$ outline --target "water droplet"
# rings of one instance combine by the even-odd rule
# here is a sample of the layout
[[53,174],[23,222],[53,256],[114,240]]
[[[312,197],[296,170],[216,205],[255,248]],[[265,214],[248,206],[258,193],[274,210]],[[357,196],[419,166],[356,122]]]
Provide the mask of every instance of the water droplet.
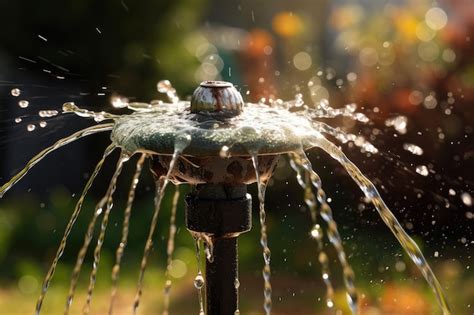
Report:
[[423,152],[422,148],[414,144],[405,143],[403,146],[404,150],[405,150],[415,155],[420,155],[420,157],[423,153]]
[[443,28],[447,25],[448,19],[446,12],[442,9],[438,7],[433,7],[426,12],[425,17],[426,24],[432,29],[437,31]]
[[199,289],[203,288],[205,281],[204,283],[204,279],[202,275],[200,274],[199,274],[195,277],[194,284],[195,288],[198,289]]
[[303,104],[304,106],[303,95],[300,93],[299,93],[295,95],[295,107],[301,107]]
[[78,110],[78,108],[75,104],[74,102],[67,102],[63,104],[62,109],[65,112],[73,112],[77,110]]
[[466,206],[471,207],[472,205],[472,198],[470,194],[466,192],[463,192],[461,195],[461,199]]
[[416,172],[421,175],[423,176],[427,176],[429,175],[429,171],[427,167],[424,165],[420,165],[416,167]]
[[105,112],[101,111],[103,112],[99,112],[97,113],[92,117],[94,117],[94,121],[99,122],[101,122],[106,119],[105,114]]
[[316,239],[321,239],[322,237],[322,229],[320,225],[318,224],[316,224],[310,232],[312,237]]
[[47,126],[47,122],[45,121],[41,121],[40,120],[39,125],[41,128],[45,128]]
[[332,308],[334,306],[334,302],[330,299],[328,299],[326,303],[326,304],[328,308]]
[[221,149],[219,154],[221,158],[224,158],[229,157],[229,147],[227,146],[223,146]]
[[20,89],[16,88],[13,88],[11,91],[11,95],[17,97],[21,94],[21,93]]
[[56,110],[42,110],[38,112],[38,114],[39,116],[45,118],[57,116],[60,113]]
[[15,119],[15,123],[20,123],[22,120],[22,118],[18,117],[16,118]]
[[239,279],[236,278],[234,281],[234,286],[237,290],[240,286],[240,282]]
[[30,132],[34,131],[36,128],[37,127],[33,124],[28,124],[27,126],[27,130]]
[[124,97],[118,96],[113,96],[111,99],[111,103],[113,107],[118,108],[124,108],[128,106],[128,99]]
[[20,100],[18,103],[19,107],[23,108],[27,108],[29,106],[29,102],[25,100]]
[[403,116],[398,116],[393,118],[388,119],[385,121],[385,125],[389,127],[391,126],[396,129],[395,130],[401,134],[405,134],[407,131],[406,129],[408,120],[407,117]]
[[174,89],[173,88],[170,81],[168,80],[162,80],[157,83],[157,88],[158,92],[163,93],[167,93],[170,89]]

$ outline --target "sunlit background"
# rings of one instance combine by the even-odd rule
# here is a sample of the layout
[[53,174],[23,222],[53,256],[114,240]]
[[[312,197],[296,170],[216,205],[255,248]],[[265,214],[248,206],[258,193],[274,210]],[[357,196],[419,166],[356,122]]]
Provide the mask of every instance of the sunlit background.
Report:
[[[341,147],[377,185],[390,208],[419,244],[438,276],[456,315],[474,313],[474,275],[472,270],[474,150],[472,137],[474,117],[474,4],[471,0],[316,1],[312,0],[152,1],[111,0],[55,0],[35,1],[21,0],[0,2],[0,184],[6,182],[32,156],[61,137],[93,123],[67,115],[39,115],[40,110],[59,111],[66,100],[90,109],[115,111],[110,102],[115,95],[142,102],[164,97],[155,90],[158,80],[169,79],[181,97],[186,98],[202,80],[227,80],[237,85],[246,100],[293,99],[298,92],[309,105],[327,98],[334,108],[353,103],[375,123],[366,126],[341,117],[336,123],[340,128],[369,139],[382,153],[363,154],[351,141]],[[93,136],[51,155],[0,201],[0,314],[31,314],[43,280],[82,187],[109,140],[104,136]],[[309,154],[324,182],[351,263],[355,270],[362,314],[440,314],[435,298],[419,272],[343,170],[317,149]],[[310,219],[302,195],[286,159],[281,159],[268,192],[269,242],[272,252],[274,314],[348,314],[340,267],[332,247],[326,241],[336,293],[335,305],[331,310],[325,306],[325,290],[317,260],[317,244],[310,236]],[[138,191],[119,289],[118,309],[128,315],[135,292],[138,268],[152,211],[153,180],[146,174]],[[198,300],[192,281],[197,271],[191,237],[184,227],[183,204],[179,204],[177,246],[171,275],[173,279],[171,314],[198,314]],[[113,171],[111,163],[95,186],[74,229],[45,302],[44,314],[62,314],[73,265],[95,203],[107,187],[106,177]],[[263,314],[262,257],[257,219],[253,231],[239,238],[242,314]],[[158,314],[161,310],[171,193],[159,218],[158,234],[146,279],[142,314]],[[110,293],[110,272],[120,235],[127,185],[120,185],[106,238],[92,310],[97,314],[105,314]],[[73,310],[80,314],[92,261],[92,252],[86,260]],[[133,170],[129,167],[123,177],[130,178]]]

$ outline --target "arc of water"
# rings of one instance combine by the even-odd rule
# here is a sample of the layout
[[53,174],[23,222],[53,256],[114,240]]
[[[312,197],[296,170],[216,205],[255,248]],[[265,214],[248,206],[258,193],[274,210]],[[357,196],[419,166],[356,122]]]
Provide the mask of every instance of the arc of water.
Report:
[[175,246],[175,237],[177,228],[176,225],[176,215],[177,207],[180,195],[179,186],[175,185],[175,192],[173,197],[171,210],[170,221],[169,236],[167,246],[167,263],[166,272],[165,276],[166,280],[164,291],[164,306],[163,315],[168,315],[169,313],[170,298],[172,282],[170,277],[170,273],[172,266],[173,255]]
[[105,237],[105,235],[109,219],[109,216],[113,206],[113,195],[116,189],[116,184],[119,176],[123,168],[124,163],[130,159],[128,155],[122,152],[122,153],[117,163],[116,169],[114,173],[110,182],[109,187],[107,194],[106,210],[105,211],[102,219],[100,231],[96,246],[94,250],[94,259],[92,271],[91,271],[89,283],[86,300],[83,310],[83,314],[90,314],[90,307],[92,296],[96,281],[97,273],[99,266],[101,254],[101,250]]
[[310,177],[301,164],[301,160],[298,155],[291,153],[290,156],[290,164],[297,174],[297,180],[299,184],[304,190],[304,199],[310,211],[313,227],[311,231],[311,236],[315,238],[317,242],[318,253],[318,260],[321,266],[321,275],[326,287],[326,305],[331,308],[334,304],[334,290],[331,279],[329,265],[328,257],[324,250],[323,237],[324,232],[317,221],[317,216],[318,214],[316,197],[312,190],[310,182]]
[[270,262],[271,258],[271,252],[268,246],[268,240],[266,222],[265,199],[265,195],[267,184],[261,181],[258,165],[258,158],[256,154],[252,154],[252,160],[253,164],[257,181],[258,192],[259,206],[259,218],[261,226],[261,235],[260,242],[263,249],[264,267],[262,272],[264,280],[264,309],[267,315],[271,314],[272,302],[272,288],[270,280],[271,274]]
[[6,183],[0,187],[0,198],[2,198],[4,194],[27,174],[29,170],[42,160],[45,157],[50,153],[62,147],[83,137],[97,133],[108,131],[112,130],[113,124],[102,124],[86,128],[75,133],[69,136],[59,140],[51,146],[43,150],[32,158],[25,166],[21,171],[14,176]]
[[129,190],[126,207],[124,213],[124,217],[122,231],[122,235],[120,243],[116,251],[116,260],[115,264],[112,269],[112,285],[110,302],[108,311],[109,315],[113,314],[113,308],[116,296],[117,290],[118,280],[120,272],[121,261],[127,244],[129,231],[130,217],[131,216],[133,201],[134,203],[136,189],[138,185],[140,176],[142,172],[144,162],[146,158],[146,154],[142,154],[140,158],[138,159],[135,172],[133,176],[131,185]]
[[384,202],[375,186],[367,177],[363,175],[359,168],[335,145],[319,133],[315,133],[312,145],[319,147],[340,163],[351,177],[358,185],[366,197],[374,206],[382,219],[403,247],[411,259],[419,269],[422,274],[434,292],[444,315],[450,315],[451,313],[446,297],[440,284],[415,241],[406,233],[397,219]]
[[92,174],[86,184],[76,205],[72,215],[66,227],[65,231],[54,259],[42,285],[41,293],[37,301],[35,310],[35,314],[38,315],[40,314],[42,306],[45,296],[50,284],[51,280],[54,275],[58,261],[64,252],[65,246],[66,248],[67,239],[80,213],[85,198],[89,190],[92,185],[94,180],[97,176],[107,156],[113,151],[115,147],[114,145],[110,145],[105,151],[102,158],[98,163],[95,168]]
[[136,314],[140,301],[143,289],[143,281],[144,275],[146,268],[149,255],[153,246],[153,236],[156,228],[158,216],[161,205],[162,200],[164,196],[165,190],[169,182],[170,175],[174,168],[182,149],[175,149],[167,174],[159,179],[156,184],[155,203],[154,211],[148,235],[145,246],[144,253],[142,257],[140,271],[138,280],[136,296],[135,297],[133,307],[133,314]]
[[108,198],[108,193],[103,197],[96,206],[94,212],[93,216],[88,226],[86,233],[84,237],[83,245],[78,253],[76,261],[71,278],[69,292],[67,297],[65,306],[64,315],[68,314],[73,301],[82,265],[90,243],[92,239],[96,221],[99,216],[102,212]]

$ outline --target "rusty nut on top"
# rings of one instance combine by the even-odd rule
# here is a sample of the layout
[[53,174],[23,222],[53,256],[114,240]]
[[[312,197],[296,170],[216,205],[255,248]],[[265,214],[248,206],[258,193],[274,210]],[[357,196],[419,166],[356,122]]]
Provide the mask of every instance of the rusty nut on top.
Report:
[[191,112],[194,113],[204,112],[213,113],[221,113],[233,116],[240,114],[244,104],[242,96],[238,90],[234,87],[232,83],[223,81],[203,81],[200,85],[193,93],[191,101]]

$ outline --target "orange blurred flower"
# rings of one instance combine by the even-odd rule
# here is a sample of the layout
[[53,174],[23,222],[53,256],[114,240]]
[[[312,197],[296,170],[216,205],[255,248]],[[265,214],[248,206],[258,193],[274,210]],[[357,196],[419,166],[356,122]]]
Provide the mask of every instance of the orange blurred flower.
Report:
[[265,54],[265,50],[274,46],[274,41],[272,35],[268,31],[261,29],[254,29],[248,34],[247,41],[247,53],[254,56],[259,56]]
[[420,292],[413,288],[404,286],[388,285],[385,289],[381,301],[382,313],[386,315],[425,315],[432,314],[431,308],[429,303],[426,299]]
[[273,30],[279,35],[283,37],[287,37],[287,38],[296,36],[303,32],[304,27],[303,23],[301,19],[296,13],[290,12],[285,11],[281,12],[274,16],[272,23]]
[[396,10],[393,15],[394,25],[395,23],[396,28],[401,35],[406,39],[412,41],[417,39],[416,33],[419,22],[417,18],[413,15],[403,10]]

